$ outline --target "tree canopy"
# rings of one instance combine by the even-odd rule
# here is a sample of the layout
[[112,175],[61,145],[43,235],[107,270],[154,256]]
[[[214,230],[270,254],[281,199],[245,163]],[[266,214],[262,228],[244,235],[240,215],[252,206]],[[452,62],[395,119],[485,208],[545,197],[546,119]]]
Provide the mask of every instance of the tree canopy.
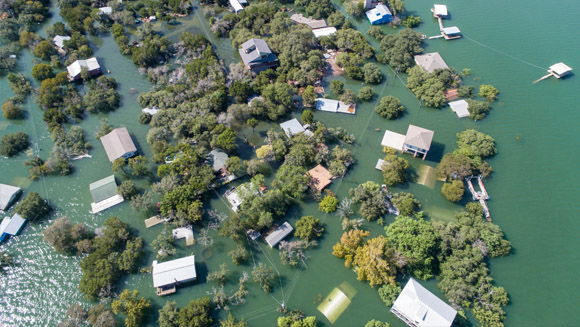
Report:
[[393,96],[388,96],[381,98],[379,105],[375,108],[375,112],[384,118],[391,119],[395,119],[401,116],[404,111],[405,111],[405,107],[401,104],[400,100]]
[[421,34],[408,28],[401,31],[397,34],[390,34],[385,36],[381,41],[380,48],[385,54],[389,65],[397,71],[406,72],[414,63],[414,56],[423,52]]

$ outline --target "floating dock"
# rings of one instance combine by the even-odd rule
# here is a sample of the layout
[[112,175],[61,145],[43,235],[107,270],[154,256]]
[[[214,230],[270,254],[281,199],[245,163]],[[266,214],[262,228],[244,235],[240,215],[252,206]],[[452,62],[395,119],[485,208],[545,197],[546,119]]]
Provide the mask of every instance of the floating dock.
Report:
[[145,220],[145,224],[146,228],[149,228],[155,226],[164,222],[164,220],[159,216],[154,216]]
[[181,227],[173,230],[172,233],[175,240],[182,239],[180,238],[185,238],[186,240],[186,245],[189,246],[194,244],[194,240],[193,231],[191,227]]
[[[477,177],[471,176],[466,178],[467,183],[469,189],[472,194],[472,197],[474,201],[476,200],[480,202],[485,216],[488,221],[491,222],[491,217],[489,209],[486,202],[490,197],[487,192],[484,185],[482,179],[481,175]],[[476,191],[471,180],[474,178],[476,178],[481,191]]]

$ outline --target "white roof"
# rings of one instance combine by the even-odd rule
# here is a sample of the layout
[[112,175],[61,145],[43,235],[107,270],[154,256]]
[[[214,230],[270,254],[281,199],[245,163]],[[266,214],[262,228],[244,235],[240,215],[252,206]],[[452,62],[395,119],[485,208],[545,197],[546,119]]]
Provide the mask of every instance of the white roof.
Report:
[[67,70],[69,75],[74,78],[76,76],[81,73],[82,67],[86,67],[89,72],[100,69],[100,65],[95,57],[94,57],[84,60],[78,60],[72,63],[71,65],[67,66]]
[[272,247],[276,246],[282,240],[293,231],[293,227],[287,222],[284,222],[283,224],[265,238],[265,241]]
[[108,7],[103,7],[99,8],[99,12],[103,14],[111,14],[112,12],[112,7],[106,6]]
[[449,102],[449,105],[454,112],[456,113],[459,118],[464,118],[469,116],[468,105],[467,101],[463,100],[456,100],[458,101]]
[[280,126],[284,131],[288,137],[292,137],[293,135],[301,133],[305,131],[305,129],[304,128],[296,118],[290,120],[280,124]]
[[381,142],[381,145],[385,147],[389,147],[399,151],[402,151],[405,138],[405,135],[400,134],[392,131],[386,130],[384,134],[383,138]]
[[152,274],[154,287],[160,287],[174,284],[177,282],[183,282],[196,279],[196,275],[194,255],[185,257],[165,262],[159,263],[154,262]]
[[412,278],[411,278],[393,304],[391,311],[395,311],[400,314],[419,327],[446,327],[451,326],[455,317],[457,312],[450,306],[434,295]]
[[3,234],[16,235],[20,230],[27,220],[23,218],[18,214],[15,214],[13,217],[9,218],[8,217],[3,220],[0,224],[0,237]]
[[434,7],[434,14],[440,16],[447,16],[448,14],[447,8],[446,5],[435,4]]
[[355,114],[355,109],[351,110],[351,106],[341,101],[335,100],[333,99],[317,98],[316,109],[318,110],[330,112],[335,112],[351,114]]
[[327,27],[323,28],[320,28],[312,30],[312,31],[316,38],[318,38],[322,36],[329,36],[336,33],[337,31],[338,30],[334,27]]
[[390,16],[392,15],[388,7],[383,4],[378,4],[375,8],[368,11],[366,13],[367,18],[372,22],[376,20],[380,20],[381,19],[385,16]]
[[153,108],[146,108],[142,109],[142,112],[147,113],[151,115],[155,115],[160,109],[156,106],[151,107]]
[[7,209],[9,205],[13,200],[21,189],[18,187],[10,185],[4,184],[0,184],[0,210],[5,210]]
[[443,33],[448,34],[446,35],[458,34],[460,33],[460,29],[456,26],[451,26],[453,27],[449,27],[443,28]]
[[53,43],[58,47],[62,49],[64,45],[64,41],[66,40],[70,40],[71,38],[70,36],[66,36],[56,35],[53,39]]
[[240,11],[244,10],[243,6],[242,6],[238,0],[229,0],[231,6],[233,7],[235,12],[238,13]]
[[572,70],[573,69],[562,62],[560,62],[549,67],[549,69],[556,73],[556,74],[560,75]]
[[382,166],[386,163],[385,162],[384,160],[379,158],[375,167],[378,170],[382,171],[383,170]]

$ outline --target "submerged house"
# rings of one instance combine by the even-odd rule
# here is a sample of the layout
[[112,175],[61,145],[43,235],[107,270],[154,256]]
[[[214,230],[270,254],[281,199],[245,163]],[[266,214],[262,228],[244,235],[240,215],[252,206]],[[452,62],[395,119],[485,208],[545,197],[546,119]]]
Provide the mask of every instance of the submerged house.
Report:
[[316,38],[319,38],[323,36],[329,36],[334,34],[337,33],[337,29],[334,27],[326,27],[322,28],[314,29],[312,31],[313,33]]
[[21,190],[20,188],[15,186],[4,184],[0,184],[0,211],[6,211],[10,206],[16,199]]
[[433,14],[435,18],[447,18],[448,14],[447,5],[435,4],[433,9],[432,10]]
[[16,214],[10,218],[4,218],[0,224],[0,243],[4,241],[8,237],[17,235],[20,231],[26,222],[26,219],[22,218],[19,214]]
[[116,181],[114,175],[112,175],[105,178],[90,184],[90,191],[93,201],[91,204],[91,213],[97,213],[121,203],[125,200],[122,195],[118,194]]
[[213,150],[209,153],[207,158],[212,166],[214,171],[219,177],[223,183],[229,182],[234,180],[238,177],[227,170],[226,162],[229,157],[225,152],[215,149],[217,150]]
[[100,138],[109,160],[112,162],[121,157],[127,159],[132,157],[137,154],[137,150],[135,145],[128,131],[125,127],[121,127],[116,129],[105,135]]
[[258,73],[268,69],[274,67],[278,64],[278,59],[263,39],[252,38],[241,45],[241,49],[239,49],[239,53],[247,69],[253,72]]
[[153,261],[152,278],[153,276],[153,285],[156,289],[159,296],[175,293],[177,284],[195,280],[196,279],[195,256],[193,255],[186,257],[160,263]]
[[288,137],[290,138],[294,135],[301,133],[304,133],[306,130],[302,124],[298,121],[299,120],[295,118],[290,120],[289,120],[280,124],[280,126]]
[[69,76],[69,80],[74,81],[72,80],[77,80],[81,78],[81,73],[83,69],[86,69],[91,76],[97,75],[101,73],[101,68],[96,58],[94,57],[84,60],[77,60],[67,67],[67,71]]
[[549,67],[548,73],[549,72],[554,76],[558,78],[561,78],[568,75],[572,70],[573,69],[562,62],[560,62]]
[[356,104],[347,104],[341,101],[330,99],[318,98],[316,104],[316,109],[318,110],[330,112],[335,112],[349,114],[355,114],[356,110]]
[[402,152],[404,153],[406,152],[413,153],[414,156],[423,155],[423,160],[425,159],[430,148],[434,134],[434,132],[430,130],[426,129],[413,125],[409,125],[407,133],[404,140]]
[[70,36],[66,36],[56,35],[53,39],[53,43],[58,49],[62,50],[64,46],[64,41],[70,40],[71,38]]
[[462,118],[469,117],[470,114],[468,108],[468,102],[464,100],[456,100],[458,101],[449,102],[449,105],[452,111],[453,111],[457,114],[458,118]]
[[375,8],[366,12],[366,15],[372,25],[384,24],[389,23],[392,19],[392,14],[388,7],[386,5],[382,4],[378,4]]
[[235,0],[229,0],[229,2],[233,9],[235,13],[239,13],[239,12],[244,10],[244,8],[240,2],[241,1]]
[[433,73],[437,69],[447,69],[448,66],[438,52],[432,52],[434,53],[429,53],[421,55],[414,56],[415,63],[419,66],[425,71],[429,73]]
[[104,7],[101,7],[97,10],[99,10],[99,14],[101,15],[106,14],[104,15],[108,15],[112,14],[112,7],[108,6]]
[[327,25],[324,19],[317,20],[310,17],[309,18],[305,17],[301,14],[293,14],[289,19],[298,24],[302,24],[306,25],[312,29],[312,30],[327,27]]
[[266,235],[265,240],[272,248],[275,246],[286,237],[293,231],[293,227],[287,222],[284,222],[283,224],[273,231],[267,236]]
[[330,184],[333,178],[332,174],[325,168],[319,164],[307,172],[310,177],[310,186],[320,192],[327,186]]
[[461,33],[460,29],[456,26],[451,26],[453,27],[447,27],[442,29],[441,32],[445,39],[449,40],[452,39],[456,39],[461,37]]
[[395,315],[409,326],[416,327],[450,327],[452,324],[457,313],[453,308],[426,289],[414,279],[411,277],[393,304],[391,311]]

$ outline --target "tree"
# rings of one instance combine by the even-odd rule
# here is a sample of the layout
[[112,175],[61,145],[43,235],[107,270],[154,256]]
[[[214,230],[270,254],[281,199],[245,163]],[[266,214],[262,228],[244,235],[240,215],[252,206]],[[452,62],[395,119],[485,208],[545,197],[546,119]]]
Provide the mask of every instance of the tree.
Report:
[[249,256],[249,252],[246,249],[242,244],[238,244],[235,249],[227,253],[232,258],[233,264],[238,265],[242,263],[247,260]]
[[357,97],[355,93],[351,90],[349,89],[347,89],[340,95],[339,100],[347,104],[355,104],[357,101]]
[[244,82],[240,81],[234,81],[229,89],[229,92],[230,96],[234,96],[237,102],[245,102],[252,93],[253,92],[252,88],[249,83]]
[[397,269],[394,263],[394,251],[389,245],[387,238],[383,236],[379,236],[369,240],[362,246],[357,248],[353,260],[353,265],[356,266],[357,279],[363,281],[369,281],[370,286],[388,284],[395,284],[395,278],[397,273]]
[[453,180],[452,182],[448,182],[443,184],[441,191],[442,193],[449,201],[456,202],[460,201],[463,197],[464,193],[464,185],[462,180]]
[[317,325],[316,317],[314,316],[305,317],[304,313],[297,311],[293,311],[287,316],[282,316],[277,319],[277,327],[316,327]]
[[312,216],[302,216],[296,223],[295,236],[303,240],[307,241],[311,241],[316,238],[321,237],[324,230],[322,227],[319,219]]
[[338,200],[335,194],[327,194],[319,204],[319,210],[326,213],[331,213],[335,211],[338,205]]
[[306,173],[306,171],[303,167],[294,165],[283,164],[276,173],[276,178],[272,183],[272,187],[280,189],[283,193],[292,198],[299,199],[303,197],[306,190],[308,186],[310,178]]
[[145,212],[150,209],[152,201],[152,196],[151,192],[147,191],[142,194],[135,194],[131,199],[130,205],[133,210],[140,212]]
[[382,174],[386,185],[391,186],[397,184],[401,184],[405,182],[407,177],[407,170],[409,165],[407,160],[394,154],[389,154],[384,158],[384,162],[382,167]]
[[79,243],[83,240],[88,240],[89,242],[93,235],[84,224],[80,223],[74,225],[65,217],[61,217],[57,219],[48,227],[43,232],[43,240],[48,243],[57,251],[66,254],[73,254],[78,248]]
[[330,83],[330,87],[332,92],[338,95],[340,95],[343,93],[344,89],[344,84],[342,81],[338,80],[332,80]]
[[302,97],[304,106],[309,107],[313,107],[316,101],[317,96],[312,85],[308,85],[302,94]]
[[125,158],[121,157],[116,159],[115,159],[112,164],[112,171],[115,172],[124,171],[124,167],[126,166],[127,162],[127,161]]
[[151,306],[151,302],[144,298],[139,296],[139,292],[136,290],[131,291],[127,289],[120,294],[118,299],[114,299],[111,305],[112,309],[115,314],[121,313],[126,316],[125,323],[125,327],[138,327],[142,325],[143,320],[146,310]]
[[22,112],[23,114],[22,108],[17,104],[12,101],[7,101],[2,104],[2,106],[3,116],[8,119],[18,119],[22,117]]
[[387,307],[391,307],[394,302],[398,296],[401,292],[401,288],[399,285],[385,284],[378,289],[379,295],[381,299],[385,304]]
[[120,186],[118,186],[117,192],[121,195],[126,199],[129,200],[139,193],[136,185],[133,181],[129,180],[127,180],[122,182]]
[[396,71],[406,72],[414,63],[413,58],[414,56],[423,52],[421,34],[412,30],[407,28],[394,35],[387,35],[381,40],[380,48],[386,55],[389,65]]
[[494,156],[497,152],[494,139],[490,136],[472,129],[469,129],[456,134],[457,138],[457,143],[458,149],[453,153],[461,154],[471,158],[479,157],[484,158]]
[[494,102],[497,98],[498,93],[499,95],[499,91],[494,87],[492,85],[482,84],[480,86],[478,95],[483,98],[484,98],[489,102]]
[[15,133],[3,135],[0,140],[0,155],[8,157],[12,157],[29,147],[29,140],[28,135],[22,132],[15,132]]
[[395,119],[401,116],[404,111],[405,111],[405,107],[401,105],[400,100],[390,95],[385,97],[381,98],[379,105],[375,108],[375,112],[384,118],[391,119]]
[[149,171],[147,167],[147,159],[145,156],[139,155],[128,159],[128,165],[131,170],[131,174],[135,176],[143,176],[148,175]]
[[421,17],[412,15],[408,15],[410,16],[405,17],[401,22],[402,25],[407,28],[411,28],[418,27],[422,22]]
[[267,266],[261,262],[256,266],[254,266],[252,271],[253,281],[258,284],[259,284],[266,294],[270,293],[272,289],[272,284],[274,280],[274,274],[271,267]]
[[369,86],[365,86],[358,91],[358,98],[363,101],[369,101],[372,99],[373,95],[373,88]]
[[32,75],[36,80],[41,81],[48,78],[52,78],[55,76],[51,66],[45,63],[40,63],[32,67]]
[[333,255],[339,258],[345,258],[345,267],[350,268],[352,264],[356,250],[364,244],[364,239],[369,236],[370,232],[358,229],[354,229],[344,232],[340,239],[340,242],[336,243],[333,247]]
[[24,199],[17,204],[15,208],[15,212],[19,214],[24,218],[31,220],[35,220],[42,217],[50,212],[51,208],[47,201],[43,200],[38,193],[34,192],[30,192]]
[[379,68],[376,64],[372,63],[366,63],[362,68],[364,75],[364,82],[368,84],[379,84],[383,79],[383,75]]
[[377,321],[379,320],[372,319],[372,320],[366,323],[364,327],[390,327],[390,324],[385,322]]
[[449,153],[444,155],[441,161],[437,166],[436,171],[436,176],[440,179],[442,179],[446,181],[452,179],[461,180],[473,174],[473,167],[470,159],[464,155],[460,154]]
[[369,181],[358,186],[354,189],[350,189],[349,193],[354,203],[361,203],[359,211],[362,217],[370,221],[378,218],[387,212],[387,198],[386,194],[377,183]]
[[167,301],[164,305],[159,311],[159,317],[157,321],[159,327],[179,327],[179,310],[176,305],[176,301]]
[[190,301],[188,305],[182,308],[179,313],[179,327],[203,327],[212,326],[213,322],[212,315],[212,311],[209,297],[203,297],[203,298]]
[[236,132],[229,128],[225,128],[219,135],[214,136],[211,143],[212,147],[221,149],[227,152],[231,151],[235,148]]
[[407,216],[412,216],[417,212],[417,208],[421,208],[421,203],[412,195],[414,194],[403,192],[399,192],[401,193],[396,193],[392,196],[391,200],[393,204],[399,211],[400,215]]
[[50,60],[51,56],[55,55],[56,51],[51,43],[52,42],[46,41],[48,40],[43,40],[38,43],[35,48],[34,53],[35,56],[40,58],[43,60]]
[[157,238],[150,244],[155,250],[157,260],[163,260],[175,254],[177,251],[175,248],[174,243],[175,239],[172,233],[169,228],[164,228],[162,232],[158,234]]
[[314,114],[312,110],[303,110],[301,117],[301,119],[305,124],[309,124],[313,122]]
[[254,132],[255,127],[257,127],[259,123],[259,121],[255,118],[249,118],[248,120],[247,118],[246,124],[252,128],[252,132]]
[[232,174],[233,174],[243,169],[243,164],[240,158],[236,156],[232,156],[227,159],[225,164],[226,164],[227,171]]
[[223,262],[220,266],[220,269],[209,272],[207,278],[208,281],[217,283],[218,285],[223,286],[226,281],[227,281],[227,277],[228,271],[225,264]]
[[394,249],[403,255],[406,260],[405,268],[418,278],[426,280],[434,276],[437,270],[437,257],[439,253],[439,244],[438,237],[430,223],[421,218],[415,219],[405,216],[399,215],[392,224],[385,228],[386,235]]
[[480,120],[484,118],[491,109],[491,107],[489,103],[484,101],[479,101],[470,99],[466,99],[466,100],[468,104],[468,110],[470,114],[470,119],[475,120]]
[[88,84],[89,88],[89,92],[85,95],[83,99],[86,106],[86,110],[91,113],[101,112],[106,113],[116,110],[120,104],[120,96],[116,89],[118,85],[115,79],[111,77],[107,77],[103,75],[99,77],[95,80],[91,80]]

